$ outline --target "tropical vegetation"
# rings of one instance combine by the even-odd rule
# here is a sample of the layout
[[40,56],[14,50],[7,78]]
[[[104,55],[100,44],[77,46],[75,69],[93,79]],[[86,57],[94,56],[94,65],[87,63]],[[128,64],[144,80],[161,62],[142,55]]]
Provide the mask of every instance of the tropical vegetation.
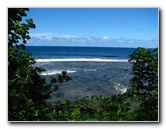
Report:
[[46,69],[40,68],[35,66],[35,60],[32,54],[25,52],[27,40],[31,38],[29,34],[29,29],[35,29],[36,25],[34,24],[33,19],[27,19],[24,21],[23,17],[27,17],[26,11],[30,10],[27,8],[9,8],[8,11],[8,120],[11,121],[159,121],[159,115],[158,108],[159,110],[158,88],[158,48],[151,50],[144,48],[139,48],[133,52],[130,56],[129,62],[133,65],[132,69],[133,77],[130,81],[127,91],[125,93],[116,95],[110,98],[103,96],[86,96],[83,98],[79,98],[74,101],[67,100],[55,105],[50,106],[45,103],[45,99],[49,98],[50,93],[57,90],[61,83],[71,80],[64,70],[60,76],[59,74],[57,78],[51,78],[49,84],[45,78],[40,76],[40,73]]

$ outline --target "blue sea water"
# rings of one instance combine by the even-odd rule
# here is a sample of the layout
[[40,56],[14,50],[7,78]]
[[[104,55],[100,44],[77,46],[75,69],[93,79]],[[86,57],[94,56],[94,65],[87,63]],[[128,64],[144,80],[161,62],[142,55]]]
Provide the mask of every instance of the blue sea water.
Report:
[[136,49],[134,48],[120,48],[102,47],[64,47],[46,46],[27,46],[26,50],[34,55],[36,59],[60,59],[79,58],[90,58],[107,59],[123,59],[121,60],[129,59],[129,54],[130,54]]
[[82,97],[94,95],[104,95],[108,97],[120,93],[124,93],[128,87],[129,81],[132,77],[131,70],[132,65],[128,62],[129,56],[136,48],[119,48],[97,47],[70,47],[36,46],[27,46],[26,51],[33,54],[36,60],[36,65],[44,68],[48,70],[40,74],[43,76],[55,76],[55,77],[63,71],[67,71],[68,75],[73,78],[71,81],[63,83],[59,88],[57,92],[52,93],[51,98],[47,100],[48,103],[52,103],[57,101],[61,101],[67,99],[73,100],[78,96]]

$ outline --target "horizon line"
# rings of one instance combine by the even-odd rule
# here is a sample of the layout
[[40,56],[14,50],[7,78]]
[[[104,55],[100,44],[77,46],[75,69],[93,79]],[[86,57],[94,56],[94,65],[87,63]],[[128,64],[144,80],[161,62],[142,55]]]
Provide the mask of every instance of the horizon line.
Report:
[[[114,46],[53,46],[51,45],[49,46],[47,45],[45,46],[45,45],[39,45],[37,46],[37,45],[26,45],[26,47],[91,47],[92,48],[92,47],[96,47],[96,48],[139,48],[139,47],[119,47],[117,46],[117,47]],[[142,47],[142,48],[153,49],[158,47],[149,47],[149,48],[146,47]],[[141,47],[141,46],[140,46]]]

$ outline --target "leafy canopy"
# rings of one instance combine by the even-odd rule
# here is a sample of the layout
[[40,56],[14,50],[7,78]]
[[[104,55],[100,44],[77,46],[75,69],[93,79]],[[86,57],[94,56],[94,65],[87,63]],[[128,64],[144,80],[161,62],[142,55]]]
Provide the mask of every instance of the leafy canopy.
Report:
[[58,76],[58,79],[52,78],[50,81],[50,83],[46,83],[46,80],[40,76],[40,73],[44,71],[44,70],[45,69],[34,66],[35,62],[33,55],[26,52],[25,49],[26,40],[30,40],[29,29],[35,29],[35,24],[33,23],[33,19],[26,19],[24,23],[22,20],[22,17],[26,16],[26,11],[30,10],[26,8],[9,8],[8,11],[8,108],[8,119],[11,121],[23,121],[46,120],[48,119],[46,110],[48,106],[45,103],[45,99],[48,99],[51,92],[55,91],[59,85],[60,84],[65,81],[70,80],[71,78],[67,76],[65,72]]

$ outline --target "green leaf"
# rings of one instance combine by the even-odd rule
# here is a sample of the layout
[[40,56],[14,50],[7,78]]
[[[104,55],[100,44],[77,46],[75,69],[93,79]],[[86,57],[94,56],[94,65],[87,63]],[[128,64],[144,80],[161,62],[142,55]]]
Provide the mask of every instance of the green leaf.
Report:
[[28,103],[32,103],[33,101],[34,100],[30,99],[29,98]]

